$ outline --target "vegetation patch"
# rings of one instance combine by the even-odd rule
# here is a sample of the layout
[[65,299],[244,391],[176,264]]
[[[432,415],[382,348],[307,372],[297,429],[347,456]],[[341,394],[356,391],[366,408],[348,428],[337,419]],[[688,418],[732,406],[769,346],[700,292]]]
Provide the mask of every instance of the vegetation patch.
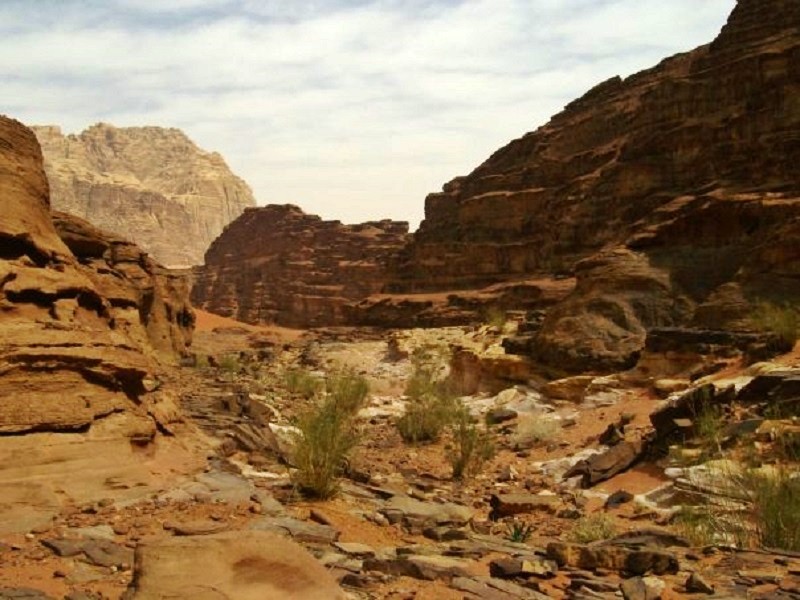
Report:
[[330,374],[325,381],[311,385],[306,377],[297,378],[301,383],[300,392],[317,394],[319,389],[325,388],[327,394],[309,410],[299,417],[297,424],[300,433],[296,436],[293,459],[296,470],[293,475],[295,484],[301,493],[307,496],[324,499],[335,495],[339,488],[338,479],[346,467],[348,459],[360,438],[355,418],[366,399],[369,391],[368,382],[350,369]]
[[314,398],[324,388],[324,381],[320,378],[312,374],[305,370],[296,368],[294,369],[288,369],[284,374],[284,381],[288,391],[292,394],[302,396],[303,398],[310,399]]
[[453,444],[449,456],[450,461],[453,471],[453,479],[460,480],[471,477],[479,473],[485,462],[491,459],[495,453],[494,441],[489,433],[477,427],[466,410],[462,408],[458,411],[450,427]]
[[776,346],[774,350],[780,352],[788,352],[792,350],[797,341],[800,330],[800,314],[795,306],[776,304],[769,302],[763,301],[757,303],[751,317],[752,324],[759,330],[772,333],[776,336]]
[[606,514],[602,513],[596,513],[584,516],[577,520],[568,535],[569,540],[575,542],[585,544],[597,541],[609,539],[615,535],[617,531],[613,518]]

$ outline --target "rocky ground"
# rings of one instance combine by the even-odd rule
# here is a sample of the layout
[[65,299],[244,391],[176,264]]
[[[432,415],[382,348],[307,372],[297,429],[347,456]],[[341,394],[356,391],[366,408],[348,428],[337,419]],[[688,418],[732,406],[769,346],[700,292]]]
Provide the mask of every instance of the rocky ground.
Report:
[[[286,558],[316,586],[313,591],[277,587],[274,597],[459,599],[464,598],[671,598],[710,595],[719,598],[800,598],[800,554],[739,547],[724,536],[703,535],[675,519],[677,507],[688,502],[718,503],[720,514],[729,510],[726,477],[714,465],[743,463],[745,449],[761,453],[757,463],[775,462],[775,430],[797,431],[796,420],[756,418],[752,395],[794,397],[800,358],[798,351],[746,369],[735,361],[708,380],[675,380],[643,385],[627,374],[599,378],[585,377],[545,383],[534,376],[527,383],[507,386],[488,377],[459,399],[492,435],[497,452],[474,477],[454,482],[448,453],[454,443],[447,435],[434,444],[411,446],[403,442],[394,423],[404,410],[404,388],[413,371],[414,349],[427,348],[429,356],[449,356],[456,344],[486,355],[499,354],[500,327],[413,330],[387,336],[344,330],[310,334],[246,326],[201,314],[195,345],[197,365],[180,368],[162,386],[180,390],[187,429],[204,455],[205,468],[191,477],[180,476],[143,499],[127,501],[98,497],[94,502],[69,504],[49,521],[28,531],[0,535],[0,598],[159,598],[169,586],[190,585],[233,563],[224,597],[249,598],[258,577],[279,578],[280,564],[241,571],[285,537],[303,545],[318,560]],[[335,499],[314,502],[300,496],[293,483],[291,463],[294,423],[310,402],[287,388],[286,372],[296,368],[317,376],[349,366],[369,379],[371,392],[357,422],[361,437]],[[679,413],[704,385],[723,404],[725,392],[735,396],[727,413],[739,432],[719,434],[720,454],[695,435],[664,455],[654,450],[669,432],[663,423],[687,427]],[[323,590],[328,575],[339,583]]]

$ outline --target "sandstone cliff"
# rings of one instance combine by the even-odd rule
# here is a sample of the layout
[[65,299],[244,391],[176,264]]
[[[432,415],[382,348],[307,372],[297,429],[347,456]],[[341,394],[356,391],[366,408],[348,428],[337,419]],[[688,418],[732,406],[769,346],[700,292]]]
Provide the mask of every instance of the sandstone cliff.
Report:
[[40,502],[57,502],[55,489],[67,490],[77,498],[100,487],[103,481],[134,460],[131,443],[145,447],[154,439],[158,426],[168,430],[177,410],[170,398],[159,392],[148,393],[160,360],[173,360],[184,351],[194,322],[184,282],[163,271],[132,244],[107,236],[73,217],[57,216],[58,231],[49,212],[48,187],[39,146],[33,133],[19,122],[0,116],[0,204],[3,216],[0,222],[0,444],[0,486],[5,503],[0,507],[0,526],[4,526],[5,509]]
[[169,266],[188,266],[202,263],[203,254],[225,225],[234,219],[247,207],[256,205],[252,193],[246,183],[232,173],[220,154],[202,151],[181,130],[156,127],[116,128],[106,124],[96,124],[78,135],[64,136],[57,126],[33,127],[42,147],[54,208],[80,217],[101,228],[131,239],[162,264]]
[[740,0],[718,38],[710,45],[667,59],[653,68],[623,80],[617,77],[596,86],[541,128],[506,145],[466,177],[457,178],[426,199],[426,218],[395,266],[389,292],[417,292],[473,288],[529,277],[533,274],[576,273],[575,292],[549,312],[539,334],[531,338],[529,350],[537,359],[570,370],[617,368],[635,362],[649,328],[668,325],[745,327],[750,303],[759,297],[781,302],[800,299],[800,249],[797,244],[800,221],[800,142],[800,4],[792,0]]
[[228,227],[211,246],[205,256],[205,265],[197,270],[192,299],[198,307],[250,323],[274,323],[291,327],[314,327],[347,324],[345,306],[381,290],[386,280],[386,264],[407,240],[408,224],[403,222],[381,221],[346,226],[337,221],[325,221],[292,205],[271,205],[248,210]]

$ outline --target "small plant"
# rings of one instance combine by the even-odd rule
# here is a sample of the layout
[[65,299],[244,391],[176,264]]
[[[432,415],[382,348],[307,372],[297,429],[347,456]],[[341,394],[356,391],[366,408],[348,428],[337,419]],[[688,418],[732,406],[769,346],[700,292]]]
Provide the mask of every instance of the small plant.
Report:
[[294,452],[294,463],[297,468],[293,476],[295,484],[301,492],[312,497],[324,499],[333,496],[338,490],[338,478],[344,470],[347,459],[358,441],[358,435],[351,415],[339,409],[334,401],[328,398],[301,416],[296,423],[300,433],[296,436]]
[[477,428],[471,419],[469,414],[466,410],[462,409],[457,412],[450,429],[453,441],[453,447],[449,456],[453,472],[453,478],[459,480],[476,475],[481,469],[484,463],[493,457],[495,450],[493,441],[488,433]]
[[456,399],[444,383],[437,380],[435,375],[436,369],[428,364],[420,358],[416,356],[415,369],[406,386],[405,392],[408,400],[405,414],[397,420],[397,426],[403,440],[409,443],[418,443],[429,442],[438,440],[445,428],[452,423],[457,410],[457,404]]
[[219,368],[229,373],[235,373],[240,371],[241,367],[239,357],[235,354],[226,354],[220,359],[219,364]]
[[745,483],[752,506],[756,538],[760,546],[790,551],[800,551],[800,478],[797,471],[791,472],[785,467],[778,467],[775,472],[768,475],[761,473],[757,474],[753,472],[746,476]]
[[797,341],[800,334],[800,315],[797,309],[791,306],[762,301],[757,304],[751,316],[751,322],[757,329],[775,334],[777,338],[775,350],[779,352],[787,352],[792,350]]
[[487,325],[501,329],[504,327],[507,321],[507,312],[500,307],[492,305],[485,308],[483,312],[483,320]]
[[510,542],[521,543],[525,543],[529,540],[534,530],[534,525],[515,521],[513,521],[507,525],[506,533],[506,537]]
[[285,372],[284,376],[286,387],[290,393],[299,395],[306,399],[310,399],[316,396],[322,390],[324,383],[321,379],[302,369],[290,369]]
[[203,370],[207,369],[210,365],[208,356],[204,354],[194,354],[194,367],[198,369]]
[[512,446],[517,449],[522,449],[531,448],[549,441],[555,437],[560,429],[558,421],[549,417],[536,416],[523,418],[518,421],[517,428],[511,439]]
[[613,520],[610,516],[603,513],[596,513],[579,518],[575,523],[568,535],[570,540],[579,543],[586,544],[597,541],[608,539],[614,536],[616,532],[616,527]]
[[453,420],[453,416],[456,410],[455,400],[449,396],[433,395],[428,395],[418,399],[409,399],[405,414],[397,420],[397,426],[401,436],[405,442],[414,444],[437,441],[445,429]]
[[718,454],[722,454],[722,442],[724,427],[723,411],[717,406],[707,403],[703,403],[693,420],[695,435],[701,446],[705,451]]
[[353,416],[363,405],[369,392],[369,384],[365,378],[351,370],[343,370],[328,375],[325,382],[325,386],[329,399],[335,406],[336,410],[344,412]]
[[722,544],[743,547],[748,546],[752,534],[742,507],[734,502],[730,502],[728,506],[682,506],[673,517],[673,526],[678,533],[689,540],[695,546],[705,546],[717,544]]

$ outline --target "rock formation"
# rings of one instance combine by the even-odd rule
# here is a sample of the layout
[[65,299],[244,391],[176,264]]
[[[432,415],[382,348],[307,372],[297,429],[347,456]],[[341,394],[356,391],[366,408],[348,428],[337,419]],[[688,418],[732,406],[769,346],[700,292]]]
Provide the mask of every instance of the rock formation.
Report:
[[293,327],[311,327],[341,325],[348,322],[344,307],[381,290],[386,280],[386,265],[407,239],[408,223],[388,221],[370,222],[357,225],[344,225],[337,221],[325,221],[292,205],[271,205],[261,208],[249,209],[229,226],[211,246],[205,256],[205,265],[197,271],[192,297],[198,307],[250,323],[273,323]]
[[94,225],[132,240],[161,263],[168,266],[186,266],[200,264],[205,251],[226,225],[248,207],[256,205],[252,193],[246,183],[232,173],[220,155],[200,150],[181,130],[156,127],[117,128],[106,124],[96,124],[78,135],[63,135],[59,128],[52,126],[34,127],[45,157],[45,168],[51,189],[51,200],[54,208],[88,220]]
[[176,409],[168,397],[147,393],[161,360],[174,360],[189,342],[193,320],[185,282],[163,271],[132,244],[110,237],[73,217],[57,216],[55,227],[49,210],[48,189],[39,146],[33,133],[15,120],[0,116],[0,202],[3,214],[0,230],[0,431],[0,492],[13,490],[12,501],[2,507],[27,504],[47,497],[51,502],[54,486],[80,494],[90,492],[101,482],[132,457],[131,444],[148,446],[160,425],[167,429]]
[[547,124],[500,149],[468,176],[456,178],[426,200],[426,218],[396,265],[388,291],[402,293],[474,288],[541,275],[575,272],[576,291],[549,312],[538,334],[531,336],[529,350],[537,359],[569,371],[618,368],[635,362],[650,327],[694,325],[715,328],[745,328],[752,301],[763,298],[778,303],[800,299],[800,183],[796,166],[800,161],[800,107],[795,100],[800,90],[800,5],[792,0],[741,0],[714,43],[662,61],[659,65],[623,80],[617,77],[603,83],[566,107]]

